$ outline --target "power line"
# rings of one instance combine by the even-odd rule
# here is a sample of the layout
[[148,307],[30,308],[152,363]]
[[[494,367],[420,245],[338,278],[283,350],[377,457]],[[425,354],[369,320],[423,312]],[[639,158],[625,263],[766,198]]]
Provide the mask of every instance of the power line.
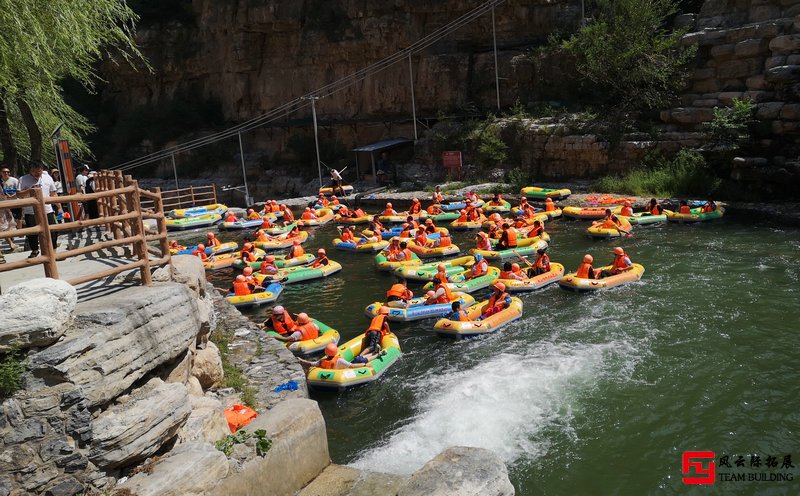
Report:
[[418,40],[414,44],[351,74],[300,97],[289,101],[261,115],[222,131],[190,141],[119,164],[116,168],[124,171],[162,160],[175,154],[185,152],[227,139],[243,132],[265,125],[310,105],[309,98],[321,98],[331,96],[342,91],[387,68],[404,60],[414,54],[419,53],[458,29],[473,22],[506,0],[490,0]]

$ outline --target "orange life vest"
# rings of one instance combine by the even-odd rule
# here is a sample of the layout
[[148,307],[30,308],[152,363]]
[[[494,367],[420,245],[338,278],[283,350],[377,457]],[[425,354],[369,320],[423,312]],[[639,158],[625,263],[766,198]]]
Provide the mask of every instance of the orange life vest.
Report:
[[520,219],[515,221],[514,226],[516,228],[522,228],[527,226],[528,224],[524,220]]
[[468,314],[464,309],[460,309],[458,312],[457,317],[459,318],[455,319],[450,319],[462,322],[464,322],[469,321]]
[[406,249],[400,251],[404,256],[404,260],[407,261],[413,260],[412,259],[412,253],[410,249],[406,248]]
[[444,248],[444,247],[448,247],[452,245],[451,237],[447,234],[442,233],[440,236],[440,240],[439,247]]
[[297,326],[294,330],[294,332],[301,332],[301,341],[304,341],[319,338],[319,328],[312,322],[308,323],[303,325]]
[[714,211],[712,207],[708,205],[704,205],[701,210],[701,213],[705,213],[712,212]]
[[507,238],[507,246],[510,248],[516,247],[518,243],[517,242],[517,236],[516,231],[512,228],[510,228],[506,230],[505,231]]
[[320,258],[318,257],[313,263],[311,268],[315,268],[319,267],[325,262],[329,261],[327,257],[328,256],[324,256]]
[[576,277],[585,279],[589,278],[589,272],[591,268],[592,270],[592,265],[589,263],[583,262],[585,263],[582,263],[578,270],[576,274]]
[[431,215],[437,215],[441,213],[442,212],[438,205],[432,205],[428,207],[427,207],[426,211]]
[[352,232],[348,231],[343,231],[341,236],[341,240],[344,242],[352,242],[354,239]]
[[537,257],[535,261],[534,266],[538,268],[546,269],[550,262],[548,255],[544,254],[542,255]]
[[288,208],[284,210],[283,209],[284,215],[283,219],[286,221],[293,221],[294,219],[293,213]]
[[235,214],[231,213],[230,212],[226,218],[225,222],[232,223],[236,222],[237,220]]
[[680,207],[679,213],[682,214],[691,214],[691,210],[689,206],[688,205],[684,205]]
[[477,249],[480,250],[491,251],[492,249],[490,239],[481,237],[478,241],[477,244]]
[[355,217],[362,217],[366,216],[365,212],[360,208],[356,208],[354,212]]
[[505,292],[499,294],[496,290],[490,298],[488,302],[487,309],[494,307],[496,304],[501,302],[507,298],[509,294]]
[[328,203],[331,205],[339,205],[340,203],[338,199],[338,198],[336,199],[331,202]]
[[214,237],[213,237],[211,242],[212,246],[216,247],[221,246],[221,242],[218,238]]
[[318,199],[317,203],[322,206],[325,207],[326,207],[331,203],[325,198],[321,198],[323,199]]
[[501,271],[499,277],[499,279],[512,279],[512,271]]
[[457,222],[467,222],[467,214],[462,212],[457,220]]
[[548,212],[556,210],[554,203],[549,202],[545,204],[545,211]]
[[472,210],[468,212],[468,216],[471,221],[476,221],[480,219],[480,215],[478,211],[476,211],[478,210],[473,208]]
[[626,216],[632,216],[633,214],[634,213],[632,208],[630,207],[623,207],[623,208],[621,211],[621,215]]
[[242,250],[241,255],[241,259],[246,262],[253,262],[257,261],[255,255],[251,252]]
[[622,255],[615,255],[615,258],[613,264],[613,268],[614,272],[618,272],[624,269],[628,268],[628,266],[626,262],[625,261],[625,256],[624,254]]
[[415,242],[422,247],[426,246],[428,240],[425,231],[419,229],[415,238]]
[[531,233],[531,237],[536,237],[541,236],[544,232],[544,228],[540,226],[541,227],[539,227],[532,229]]
[[338,214],[342,217],[347,218],[345,217],[350,217],[351,215],[350,211],[344,206],[343,206],[338,210]]
[[442,203],[443,199],[443,197],[441,193],[434,192],[432,196],[432,200],[433,202],[438,204]]
[[342,358],[341,354],[337,354],[333,357],[324,356],[320,361],[320,368],[327,369],[335,369],[337,364],[338,360]]
[[371,331],[379,331],[381,340],[389,331],[388,325],[385,320],[386,320],[386,315],[376,315],[372,320],[365,334]]
[[651,214],[654,215],[659,215],[662,213],[663,209],[658,205],[655,205],[650,211]]
[[397,297],[403,299],[409,299],[409,293],[407,288],[401,284],[394,284],[387,292],[387,297]]
[[438,292],[439,288],[444,288],[445,294],[441,296],[437,299],[437,303],[449,303],[453,300],[453,296],[448,286],[440,281],[435,290]]
[[204,262],[208,260],[208,256],[206,255],[204,251],[196,250],[194,251],[193,251],[192,255],[200,257],[203,262],[204,260]]
[[488,262],[484,259],[479,262],[474,264],[471,270],[471,274],[474,276],[479,276],[488,273]]
[[301,256],[304,254],[304,250],[302,246],[300,245],[293,245],[289,250],[289,254],[288,258],[296,258]]
[[410,208],[409,207],[408,213],[412,215],[419,214],[421,209],[421,204],[419,203],[413,203]]
[[234,294],[237,296],[241,296],[250,295],[251,291],[248,284],[245,282],[241,282],[235,281],[233,284]]
[[386,216],[396,216],[397,214],[397,212],[396,211],[392,209],[387,207],[384,211],[383,215]]
[[278,271],[277,267],[273,264],[271,264],[266,262],[262,262],[259,271],[261,274],[268,275],[273,275],[277,273]]

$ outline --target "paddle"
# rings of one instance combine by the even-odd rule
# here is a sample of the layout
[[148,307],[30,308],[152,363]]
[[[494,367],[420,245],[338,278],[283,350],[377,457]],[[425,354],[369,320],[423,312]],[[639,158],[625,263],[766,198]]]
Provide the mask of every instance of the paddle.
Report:
[[512,250],[514,254],[530,268],[533,268],[533,265],[526,259],[519,254],[516,250]]

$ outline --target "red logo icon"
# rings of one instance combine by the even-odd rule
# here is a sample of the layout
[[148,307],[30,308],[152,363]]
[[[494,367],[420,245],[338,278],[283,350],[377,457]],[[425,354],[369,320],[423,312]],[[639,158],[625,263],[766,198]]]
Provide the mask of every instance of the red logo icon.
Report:
[[[715,480],[715,453],[711,451],[685,451],[682,456],[682,465],[681,472],[685,475],[695,475],[697,476],[683,477],[682,479],[685,484],[697,485],[700,484],[714,484]],[[710,460],[706,468],[701,460]]]

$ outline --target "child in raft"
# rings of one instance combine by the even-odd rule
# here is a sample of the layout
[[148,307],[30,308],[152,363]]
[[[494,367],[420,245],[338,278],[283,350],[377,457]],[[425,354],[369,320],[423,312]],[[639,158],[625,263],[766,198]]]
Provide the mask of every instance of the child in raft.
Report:
[[391,287],[387,292],[387,306],[397,308],[408,308],[410,305],[410,301],[413,297],[413,292],[408,289],[405,284],[398,283],[391,286]]
[[707,213],[712,212],[717,210],[717,208],[716,204],[712,199],[708,199],[705,204],[701,207],[701,213]]
[[[358,360],[368,358],[360,356],[350,362],[344,359],[339,352],[336,344],[330,343],[325,348],[324,356],[315,361],[310,361],[297,357],[298,361],[303,364],[312,367],[317,367],[325,369],[347,369],[354,368],[371,367],[371,365],[365,364],[364,360]],[[373,358],[379,356],[376,354]]]
[[495,282],[492,287],[494,290],[490,296],[481,316],[476,320],[482,320],[495,314],[510,306],[512,302],[511,297],[508,293],[505,292],[506,287],[504,283],[500,282]]
[[649,203],[645,212],[651,215],[659,215],[663,214],[664,210],[662,206],[658,202],[655,198],[652,198]]
[[285,337],[291,334],[297,326],[291,314],[281,305],[278,305],[273,308],[269,318],[265,319],[258,327],[262,329],[270,329]]
[[461,308],[461,301],[454,301],[451,305],[451,312],[443,314],[443,318],[453,321],[460,321],[464,322],[469,321],[468,316],[468,312]]
[[688,215],[691,214],[691,210],[686,200],[680,200],[679,214],[684,214]]
[[296,325],[291,332],[291,333],[285,336],[271,336],[275,339],[284,342],[293,342],[304,341],[318,338],[320,329],[310,318],[306,313],[298,313],[296,321]]
[[622,247],[615,247],[612,251],[614,258],[611,265],[612,266],[610,270],[606,269],[602,271],[598,277],[598,279],[615,275],[632,270],[634,268],[630,258],[624,251]]

